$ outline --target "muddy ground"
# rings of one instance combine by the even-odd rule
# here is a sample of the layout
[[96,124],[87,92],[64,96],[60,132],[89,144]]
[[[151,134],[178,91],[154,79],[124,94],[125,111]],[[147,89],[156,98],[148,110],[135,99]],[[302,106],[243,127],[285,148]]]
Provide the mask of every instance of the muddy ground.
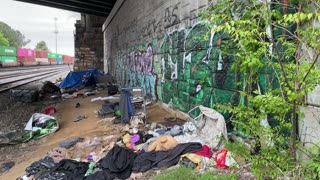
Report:
[[[26,103],[15,101],[10,95],[10,91],[0,92],[0,132],[4,133],[18,130],[23,129],[30,118],[34,113],[40,112],[44,112],[45,107],[51,106],[55,106],[62,101],[59,99],[52,99],[44,97],[39,99],[39,101],[31,103]],[[24,159],[24,157],[28,152],[32,152],[37,145],[41,143],[41,141],[35,141],[25,144],[21,144],[3,147],[0,147],[0,165],[4,162],[13,161],[17,162],[15,164],[22,162]],[[42,86],[44,81],[50,81],[54,82],[58,79],[65,77],[69,73],[66,71],[46,79],[41,80],[22,86],[15,88],[16,89],[40,90]]]

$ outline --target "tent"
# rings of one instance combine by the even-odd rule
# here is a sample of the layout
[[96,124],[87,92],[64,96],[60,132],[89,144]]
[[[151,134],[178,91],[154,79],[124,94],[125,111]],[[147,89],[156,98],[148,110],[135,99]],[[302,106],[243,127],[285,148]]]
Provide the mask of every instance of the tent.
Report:
[[91,86],[96,84],[96,76],[104,75],[101,73],[96,69],[90,69],[88,70],[73,72],[69,72],[69,73],[65,79],[60,83],[59,87],[63,89],[66,88],[78,88],[82,86]]

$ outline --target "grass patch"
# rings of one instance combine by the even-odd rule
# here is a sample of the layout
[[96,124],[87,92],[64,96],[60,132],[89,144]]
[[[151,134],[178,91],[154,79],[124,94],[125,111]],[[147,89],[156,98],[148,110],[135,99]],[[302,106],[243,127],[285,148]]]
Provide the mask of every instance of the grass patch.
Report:
[[166,170],[164,171],[159,175],[155,177],[154,176],[154,180],[236,180],[237,178],[237,174],[217,175],[216,175],[212,172],[208,172],[201,174],[200,174],[196,172],[192,169],[182,166],[179,167],[179,168],[171,170]]

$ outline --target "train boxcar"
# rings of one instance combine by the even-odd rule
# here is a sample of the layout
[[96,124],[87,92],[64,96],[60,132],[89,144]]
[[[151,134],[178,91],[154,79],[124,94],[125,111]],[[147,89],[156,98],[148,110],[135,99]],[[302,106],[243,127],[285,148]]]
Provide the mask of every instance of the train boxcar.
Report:
[[17,49],[14,47],[12,47],[0,46],[0,56],[17,56]]
[[48,54],[48,59],[50,64],[55,65],[57,64],[56,57],[57,59],[57,54],[50,52]]
[[57,54],[57,56],[56,60],[58,64],[63,64],[62,54],[61,56],[61,54]]
[[74,62],[74,57],[66,55],[64,55],[62,56],[63,62],[63,64],[73,64]]
[[16,58],[17,49],[14,47],[12,47],[0,46],[0,67],[7,67],[14,66],[18,66],[21,64],[17,62],[17,56]]
[[57,58],[57,54],[55,53],[49,52],[48,54],[48,58],[56,59]]
[[40,65],[49,65],[50,63],[48,59],[48,52],[46,51],[35,51],[35,61]]
[[48,58],[50,64],[52,65],[56,65],[57,63],[57,62],[55,58]]
[[20,64],[21,63],[17,62],[17,57],[15,56],[0,56],[0,61],[1,67],[6,67],[19,66]]
[[30,49],[22,48],[18,48],[17,53],[18,60],[22,65],[23,66],[29,66],[38,65],[38,64],[35,60],[35,51]]
[[30,49],[22,48],[18,48],[17,52],[17,56],[20,57],[33,57],[34,59],[35,55],[35,51]]

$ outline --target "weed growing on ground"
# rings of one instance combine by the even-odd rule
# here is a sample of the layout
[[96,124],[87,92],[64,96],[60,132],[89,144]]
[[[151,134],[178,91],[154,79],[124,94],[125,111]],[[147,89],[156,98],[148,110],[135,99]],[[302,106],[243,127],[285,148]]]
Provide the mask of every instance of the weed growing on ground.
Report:
[[213,173],[215,172],[206,172],[202,174],[195,172],[193,169],[182,166],[179,167],[179,168],[168,170],[163,171],[162,173],[154,178],[154,180],[234,180],[238,178],[237,174],[217,175]]

